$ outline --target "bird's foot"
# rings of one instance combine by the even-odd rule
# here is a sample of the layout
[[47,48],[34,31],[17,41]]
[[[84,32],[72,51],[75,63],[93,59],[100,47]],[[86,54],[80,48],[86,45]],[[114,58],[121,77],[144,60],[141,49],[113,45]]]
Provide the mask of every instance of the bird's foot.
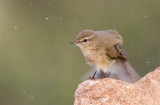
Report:
[[109,78],[110,74],[110,72],[107,72],[104,76],[104,78]]
[[89,79],[91,80],[95,80],[95,76],[97,72],[97,69],[91,78],[90,76]]

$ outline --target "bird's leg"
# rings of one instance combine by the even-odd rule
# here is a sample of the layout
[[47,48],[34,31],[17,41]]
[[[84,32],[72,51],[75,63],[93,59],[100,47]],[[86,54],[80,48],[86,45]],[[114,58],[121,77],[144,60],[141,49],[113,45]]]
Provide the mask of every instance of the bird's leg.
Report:
[[104,70],[100,70],[101,76],[101,78],[109,78],[110,74],[110,72],[104,72]]
[[95,76],[97,72],[97,69],[92,76],[88,78],[91,79],[95,79]]

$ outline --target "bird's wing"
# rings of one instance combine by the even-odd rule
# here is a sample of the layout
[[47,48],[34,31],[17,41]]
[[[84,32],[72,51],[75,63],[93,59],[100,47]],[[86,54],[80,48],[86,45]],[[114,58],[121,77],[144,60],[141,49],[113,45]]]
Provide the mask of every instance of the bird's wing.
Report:
[[106,49],[106,56],[108,56],[113,59],[121,59],[127,61],[128,60],[128,56],[127,52],[118,45],[114,45],[113,47],[109,48]]

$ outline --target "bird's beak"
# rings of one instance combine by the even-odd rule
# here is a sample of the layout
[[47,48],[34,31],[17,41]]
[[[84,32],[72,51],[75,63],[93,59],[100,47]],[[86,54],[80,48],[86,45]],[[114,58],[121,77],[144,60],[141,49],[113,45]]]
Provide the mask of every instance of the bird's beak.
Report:
[[79,44],[81,42],[79,41],[71,41],[70,44]]

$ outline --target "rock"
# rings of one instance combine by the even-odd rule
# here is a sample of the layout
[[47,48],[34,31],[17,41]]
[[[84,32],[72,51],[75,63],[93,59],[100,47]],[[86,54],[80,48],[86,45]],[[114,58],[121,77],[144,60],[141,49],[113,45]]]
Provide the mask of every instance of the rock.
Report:
[[145,77],[141,78],[138,82],[134,83],[130,83],[119,80],[117,80],[109,78],[94,80],[87,80],[80,84],[79,85],[75,93],[75,100],[74,105],[160,105],[160,67],[155,70],[155,71],[148,73]]

